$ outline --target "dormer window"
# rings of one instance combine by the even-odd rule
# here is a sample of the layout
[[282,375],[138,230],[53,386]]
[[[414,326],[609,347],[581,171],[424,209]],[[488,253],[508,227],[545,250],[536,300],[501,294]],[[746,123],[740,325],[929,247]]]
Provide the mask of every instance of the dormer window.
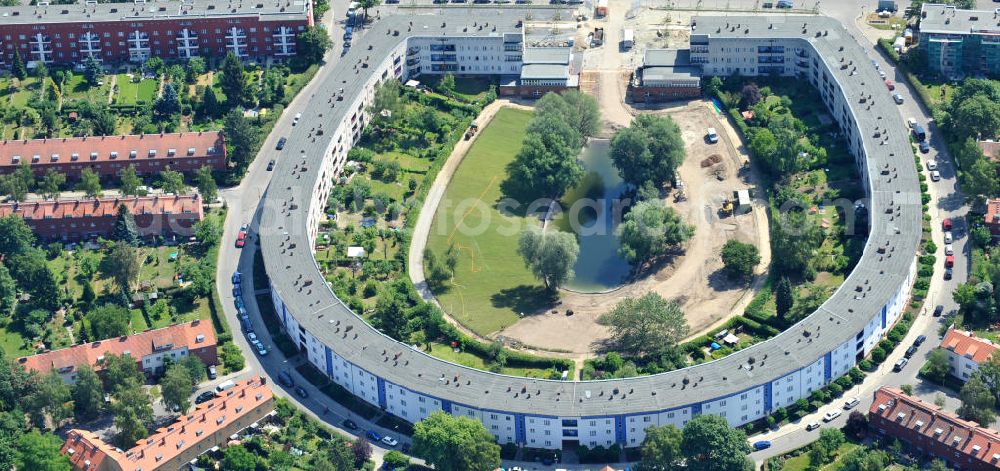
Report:
[[117,159],[118,157],[118,152],[116,151],[112,151],[110,154],[110,159]]
[[[96,152],[91,152],[90,155],[90,160],[96,160],[98,157],[98,153]],[[112,155],[113,155],[117,154],[113,152]]]
[[33,163],[36,163],[40,161],[40,155],[33,155],[32,160]]
[[168,148],[167,155],[170,157],[172,157],[176,155],[176,149],[172,148],[170,148],[169,150]]
[[187,154],[188,156],[192,156],[195,154],[196,150],[194,147],[191,147],[187,149]]
[[71,156],[71,161],[75,161],[79,160],[79,154],[77,153],[72,153]]
[[137,156],[137,151],[135,150],[131,150],[129,154],[129,158],[132,159],[136,158]]
[[150,149],[148,152],[148,156],[149,158],[153,158],[155,157],[157,153],[155,149]]
[[18,155],[14,155],[12,158],[12,163],[15,164],[15,165],[20,163],[21,159],[22,158]]
[[52,162],[56,162],[59,161],[59,154],[52,154],[51,156],[51,160]]
[[216,153],[216,148],[214,147],[210,147],[207,149],[207,153],[210,155],[212,155]]

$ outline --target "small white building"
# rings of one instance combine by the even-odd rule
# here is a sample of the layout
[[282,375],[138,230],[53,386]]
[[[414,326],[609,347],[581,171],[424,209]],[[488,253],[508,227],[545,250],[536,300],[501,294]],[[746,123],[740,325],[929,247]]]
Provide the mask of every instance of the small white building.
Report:
[[970,331],[955,330],[953,326],[947,332],[940,346],[948,353],[951,367],[950,371],[953,376],[963,381],[967,381],[983,362],[988,360],[998,347],[989,340],[977,337]]
[[364,248],[359,246],[348,246],[347,249],[347,256],[350,258],[361,258],[365,257],[366,253]]

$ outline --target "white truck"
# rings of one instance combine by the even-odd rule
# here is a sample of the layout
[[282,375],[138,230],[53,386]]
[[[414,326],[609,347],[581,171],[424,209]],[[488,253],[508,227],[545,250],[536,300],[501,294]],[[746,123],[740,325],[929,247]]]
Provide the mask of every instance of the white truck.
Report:
[[624,51],[630,50],[634,45],[634,30],[630,29],[624,29],[623,33],[622,38],[621,46]]

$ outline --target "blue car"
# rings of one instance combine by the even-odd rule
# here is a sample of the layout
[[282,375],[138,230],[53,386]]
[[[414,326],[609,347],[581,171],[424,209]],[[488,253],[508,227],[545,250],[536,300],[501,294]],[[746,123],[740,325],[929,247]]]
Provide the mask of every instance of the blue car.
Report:
[[241,286],[238,284],[233,286],[233,294],[234,298],[240,298],[242,297],[242,293]]
[[754,443],[753,446],[754,450],[757,451],[763,450],[768,448],[772,446],[772,442],[768,440],[762,440]]
[[380,434],[373,430],[369,430],[366,434],[369,439],[374,442],[378,442],[383,438]]
[[232,277],[232,281],[233,285],[241,283],[241,273],[237,271],[233,273]]

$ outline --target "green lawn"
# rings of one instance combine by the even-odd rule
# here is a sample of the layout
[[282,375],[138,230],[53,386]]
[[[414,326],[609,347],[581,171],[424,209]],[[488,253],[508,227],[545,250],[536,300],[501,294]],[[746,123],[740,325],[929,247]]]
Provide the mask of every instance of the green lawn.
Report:
[[118,90],[115,97],[115,102],[119,104],[135,104],[141,101],[147,103],[151,103],[155,97],[158,89],[158,80],[145,79],[135,84],[127,74],[117,74],[117,84]]
[[500,185],[505,177],[505,166],[514,158],[520,147],[531,113],[523,110],[502,109],[481,133],[456,172],[439,206],[429,237],[427,247],[437,254],[443,254],[452,243],[459,252],[459,260],[452,286],[437,296],[443,308],[461,323],[482,336],[516,323],[519,312],[532,312],[539,308],[542,288],[540,284],[523,265],[521,258],[516,254],[517,232],[527,224],[535,224],[533,220],[498,212],[495,205],[501,196]]
[[[842,467],[838,460],[860,446],[860,445],[846,441],[837,451],[837,456],[833,462],[817,468],[821,471],[835,471],[841,469]],[[804,471],[810,468],[810,461],[808,453],[803,453],[798,456],[786,460],[782,469],[784,471]]]

